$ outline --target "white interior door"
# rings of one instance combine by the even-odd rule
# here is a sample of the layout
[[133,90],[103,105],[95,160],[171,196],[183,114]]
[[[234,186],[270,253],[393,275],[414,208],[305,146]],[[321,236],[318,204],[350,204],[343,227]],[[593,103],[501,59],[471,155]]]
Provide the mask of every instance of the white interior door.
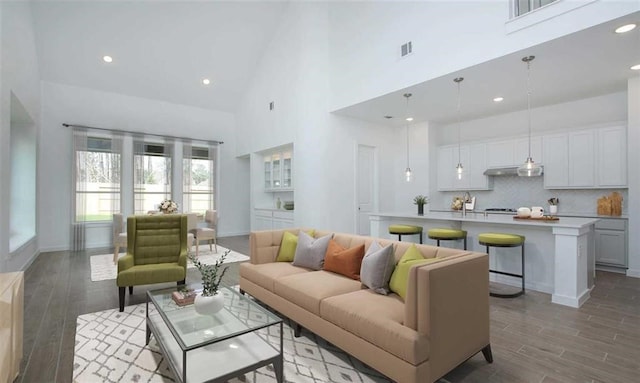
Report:
[[356,189],[357,201],[357,234],[369,236],[370,230],[369,213],[375,210],[375,147],[364,145],[358,145],[356,177],[357,181]]

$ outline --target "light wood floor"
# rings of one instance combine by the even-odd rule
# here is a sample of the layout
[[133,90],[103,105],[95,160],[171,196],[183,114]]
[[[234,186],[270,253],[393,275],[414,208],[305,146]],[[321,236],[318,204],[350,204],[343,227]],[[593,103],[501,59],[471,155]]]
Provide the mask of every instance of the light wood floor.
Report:
[[[592,298],[578,310],[550,303],[550,295],[529,291],[524,296],[513,299],[491,298],[491,341],[494,358],[494,364],[487,364],[481,354],[475,356],[444,377],[447,382],[608,382],[640,382],[640,280],[613,273],[598,272],[596,286],[592,293]],[[25,273],[24,353],[21,372],[16,382],[72,382],[72,375],[76,317],[82,314],[119,307],[115,281],[90,282],[89,255],[109,252],[108,248],[84,252],[54,252],[41,254]],[[220,238],[219,244],[245,254],[249,253],[248,236]],[[146,287],[135,287],[133,296],[127,295],[126,305],[144,302]],[[238,276],[236,267],[224,276],[228,283],[236,283]],[[186,282],[199,280],[198,276],[190,270]]]

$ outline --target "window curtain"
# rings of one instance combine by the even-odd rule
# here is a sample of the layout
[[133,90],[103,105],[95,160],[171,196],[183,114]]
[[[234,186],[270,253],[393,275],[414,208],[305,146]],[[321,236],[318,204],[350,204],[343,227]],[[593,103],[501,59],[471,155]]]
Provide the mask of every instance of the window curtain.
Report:
[[156,138],[152,139],[142,136],[134,137],[134,159],[133,163],[134,185],[134,208],[135,214],[144,214],[151,211],[158,211],[158,207],[161,202],[166,199],[171,199],[173,144],[171,141]]
[[182,203],[184,212],[194,212],[204,214],[207,209],[215,209],[215,195],[217,191],[216,184],[216,171],[218,160],[218,145],[195,141],[183,142],[183,199]]
[[120,200],[122,139],[122,135],[113,132],[80,128],[75,128],[72,135],[73,139],[72,182],[71,205],[70,214],[71,230],[70,247],[73,251],[84,250],[86,246],[86,230],[88,224],[101,222],[112,223],[112,214],[121,211]]

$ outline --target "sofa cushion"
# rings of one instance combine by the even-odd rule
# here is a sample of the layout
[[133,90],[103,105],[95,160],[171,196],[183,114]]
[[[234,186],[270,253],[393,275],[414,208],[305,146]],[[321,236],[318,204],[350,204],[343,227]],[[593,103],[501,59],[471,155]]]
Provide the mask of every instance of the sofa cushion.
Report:
[[319,316],[320,302],[326,298],[354,291],[360,290],[361,286],[360,282],[335,273],[320,270],[299,274],[292,275],[280,278],[274,281],[274,293],[303,308]]
[[395,294],[385,296],[366,289],[324,299],[320,306],[320,314],[322,318],[354,334],[408,362],[416,365],[428,359],[429,353],[429,343],[426,335],[422,335],[403,324],[404,312],[404,302]]
[[373,242],[369,247],[363,259],[361,267],[360,276],[363,285],[380,294],[388,294],[389,290],[388,284],[395,266],[395,261],[393,247],[393,243],[382,248],[377,242]]
[[391,291],[395,292],[397,294],[404,300],[406,296],[408,286],[409,272],[412,266],[419,264],[424,264],[438,261],[441,259],[435,258],[431,258],[425,259],[415,245],[411,245],[403,255],[396,266],[391,277],[389,285]]
[[290,263],[286,262],[279,262],[260,264],[253,264],[246,262],[240,263],[240,276],[272,292],[274,291],[274,281],[280,278],[295,274],[308,273],[310,270],[294,266]]
[[342,246],[332,239],[329,243],[325,257],[323,269],[327,271],[331,271],[356,280],[360,280],[360,271],[362,259],[364,256],[364,244],[359,246],[347,249]]
[[306,233],[301,231],[298,237],[298,243],[293,261],[293,265],[308,268],[314,270],[318,270],[322,269],[327,248],[332,236],[331,234],[315,239]]

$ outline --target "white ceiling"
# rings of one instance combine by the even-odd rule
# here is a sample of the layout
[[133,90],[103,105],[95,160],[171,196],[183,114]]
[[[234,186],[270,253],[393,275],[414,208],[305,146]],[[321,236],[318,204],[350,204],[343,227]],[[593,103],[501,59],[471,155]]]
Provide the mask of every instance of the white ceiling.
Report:
[[[274,34],[287,1],[207,1],[189,2],[141,1],[84,1],[37,1],[32,5],[42,80],[223,111],[234,112]],[[640,12],[534,47],[342,109],[336,113],[395,127],[403,124],[407,108],[402,93],[411,92],[411,113],[417,121],[447,123],[456,120],[456,88],[453,78],[462,76],[462,119],[479,118],[526,108],[526,65],[520,59],[526,55],[536,55],[532,65],[532,103],[534,107],[626,90],[627,79],[640,73],[628,69],[631,65],[640,63],[640,27],[629,33],[621,35],[613,33],[614,28],[629,21],[640,23]],[[115,59],[110,65],[102,61],[103,55],[110,55]],[[491,100],[499,94],[506,100],[498,105]],[[205,86],[200,82],[205,77],[211,79],[212,85]],[[384,114],[394,116],[391,120],[383,119]]]
[[[527,103],[527,65],[520,59],[530,55],[536,56],[531,65],[531,99],[532,107],[554,104],[627,90],[627,78],[640,75],[640,71],[629,70],[630,66],[640,63],[640,11],[630,15],[536,46],[444,76],[336,111],[336,113],[391,126],[404,126],[408,108],[403,93],[412,93],[408,113],[414,117],[414,123],[424,121],[446,124],[457,121],[457,87],[453,80],[456,76],[465,78],[461,85],[461,119],[466,120],[479,118],[526,109]],[[627,34],[615,34],[613,29],[633,21],[639,26]],[[503,103],[493,103],[493,98],[499,96],[505,97]],[[385,115],[394,116],[391,120],[384,119]]]
[[[202,2],[126,1],[85,1],[80,2],[36,1],[33,5],[33,14],[37,40],[40,69],[43,80],[217,110],[233,112],[273,35],[286,5],[286,1],[212,1]],[[109,65],[101,60],[104,55],[111,55],[114,61]],[[212,83],[208,87],[202,84],[202,78],[209,78]]]

